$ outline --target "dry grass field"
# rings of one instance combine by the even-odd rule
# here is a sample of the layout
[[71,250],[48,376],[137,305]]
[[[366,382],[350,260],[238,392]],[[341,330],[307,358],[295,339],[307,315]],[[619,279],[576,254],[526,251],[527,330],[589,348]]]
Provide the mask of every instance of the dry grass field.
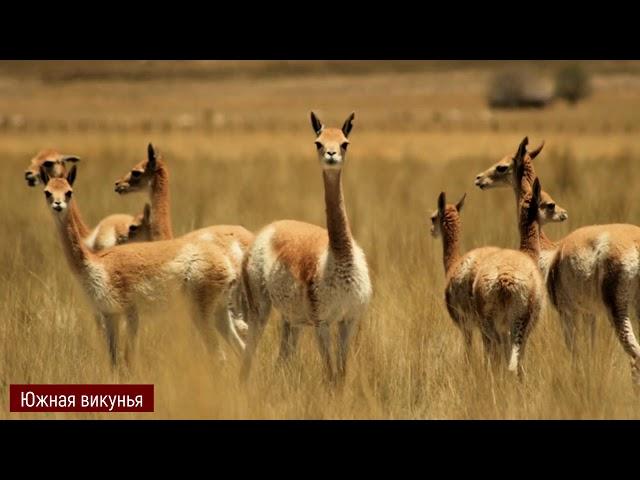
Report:
[[[467,191],[463,222],[463,249],[487,245],[518,246],[513,195],[508,189],[481,192],[473,186],[474,175],[515,149],[525,134],[534,145],[545,138],[546,148],[536,161],[542,184],[569,213],[569,221],[545,228],[553,240],[585,224],[623,222],[640,224],[640,204],[636,188],[640,177],[640,63],[591,62],[586,65],[593,75],[593,95],[573,108],[560,101],[543,110],[489,111],[484,98],[491,73],[505,66],[495,62],[324,63],[210,62],[105,62],[0,62],[0,206],[0,223],[0,418],[134,418],[134,414],[9,414],[8,391],[11,383],[155,383],[156,411],[141,418],[306,419],[559,419],[640,418],[640,398],[632,387],[629,363],[604,315],[598,315],[596,351],[591,358],[581,353],[574,366],[562,340],[556,314],[549,307],[531,336],[525,364],[526,383],[483,371],[480,336],[475,337],[475,365],[464,364],[461,336],[447,314],[443,299],[444,278],[441,241],[430,238],[427,221],[441,190],[453,201]],[[295,361],[286,369],[275,368],[280,325],[274,313],[258,350],[250,381],[243,387],[237,380],[239,362],[230,354],[226,365],[206,352],[182,304],[141,318],[140,345],[132,375],[124,379],[112,373],[104,342],[96,330],[89,304],[67,266],[41,187],[27,188],[22,175],[31,157],[45,146],[82,157],[73,194],[90,226],[109,213],[139,213],[146,199],[142,196],[116,196],[112,183],[145,156],[150,140],[161,150],[171,170],[173,223],[176,235],[217,223],[237,223],[255,231],[272,220],[290,218],[325,225],[322,180],[309,121],[311,108],[328,124],[339,125],[350,111],[357,112],[344,174],[346,202],[354,236],[367,254],[375,295],[353,346],[345,389],[336,393],[323,384],[321,364],[312,331],[304,331]],[[522,62],[518,67],[536,68],[547,76],[557,67],[552,61],[533,65]]]

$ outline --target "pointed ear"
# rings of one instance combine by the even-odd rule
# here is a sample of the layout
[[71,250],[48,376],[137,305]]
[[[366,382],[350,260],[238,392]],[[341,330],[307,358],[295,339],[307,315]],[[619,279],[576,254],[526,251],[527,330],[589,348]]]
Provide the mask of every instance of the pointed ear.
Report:
[[460,212],[464,204],[464,202],[466,197],[466,193],[465,193],[456,205],[456,208],[458,212]]
[[545,143],[544,139],[539,146],[535,149],[529,152],[528,152],[531,159],[534,159],[540,153],[543,148],[545,144]]
[[528,137],[525,137],[522,141],[518,148],[518,150],[514,158],[514,165],[515,169],[516,179],[519,184],[524,174],[524,160],[526,152],[526,147],[528,143]]
[[46,186],[48,183],[50,178],[43,166],[40,166],[40,168],[39,172],[42,183],[42,184]]
[[145,203],[143,214],[143,219],[145,224],[148,224],[150,219],[150,208],[151,208],[149,203]]
[[446,197],[445,192],[441,192],[438,198],[438,212],[440,216],[444,216],[443,215],[445,211],[446,203]]
[[147,164],[146,169],[151,171],[155,171],[156,165],[157,156],[157,152],[151,143],[149,143],[148,146],[148,160]]
[[355,112],[352,112],[349,116],[345,121],[342,127],[342,131],[346,138],[347,137],[348,137],[353,127],[353,121],[355,117]]
[[531,203],[537,207],[540,205],[541,197],[541,185],[539,180],[540,179],[536,177],[533,184],[532,191],[532,196]]
[[72,186],[75,180],[77,171],[77,166],[75,165],[74,164],[67,175],[67,182]]
[[324,127],[319,119],[312,110],[311,115],[311,121],[312,127],[316,135],[320,135]]
[[64,155],[61,159],[62,161],[66,163],[67,162],[76,163],[80,161],[80,157],[72,155]]
[[516,157],[520,157],[524,158],[524,156],[526,153],[526,148],[528,144],[528,138],[526,135],[523,140],[521,142],[518,148],[518,150],[516,154]]

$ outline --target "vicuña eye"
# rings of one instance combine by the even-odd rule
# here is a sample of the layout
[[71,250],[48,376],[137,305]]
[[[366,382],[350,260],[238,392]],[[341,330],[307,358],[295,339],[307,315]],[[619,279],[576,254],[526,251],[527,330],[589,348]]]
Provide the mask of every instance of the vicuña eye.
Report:
[[52,195],[53,194],[49,191],[45,191],[45,194],[46,198],[50,198]]
[[315,143],[317,149],[320,150],[323,146],[321,142],[317,141]]
[[345,142],[341,144],[341,147],[343,150],[347,150],[349,143],[347,142]]
[[500,165],[496,167],[497,172],[502,173],[506,172],[508,170],[508,166],[502,165]]

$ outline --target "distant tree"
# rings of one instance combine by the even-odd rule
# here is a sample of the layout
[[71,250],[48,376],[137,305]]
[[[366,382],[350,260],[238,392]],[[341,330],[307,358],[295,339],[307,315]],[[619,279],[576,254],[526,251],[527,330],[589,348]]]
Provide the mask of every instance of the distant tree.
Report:
[[541,108],[547,105],[552,98],[552,96],[538,87],[538,79],[532,72],[524,70],[508,70],[497,73],[491,78],[488,93],[488,103],[491,108]]
[[555,89],[555,93],[556,97],[564,99],[573,105],[589,95],[591,91],[590,78],[586,70],[580,64],[572,64],[564,67],[559,70],[556,76]]

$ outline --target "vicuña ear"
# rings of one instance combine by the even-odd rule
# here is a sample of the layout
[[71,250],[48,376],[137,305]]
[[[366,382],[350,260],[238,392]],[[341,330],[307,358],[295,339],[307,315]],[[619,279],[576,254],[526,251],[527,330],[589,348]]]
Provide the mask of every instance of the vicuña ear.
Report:
[[534,159],[540,153],[543,148],[545,144],[545,143],[544,139],[539,146],[535,149],[529,152],[529,155],[531,159]]
[[440,216],[443,216],[445,211],[446,203],[446,197],[445,192],[441,192],[438,198],[438,211]]
[[146,165],[146,171],[150,171],[151,172],[155,171],[156,167],[156,163],[158,155],[157,151],[151,143],[149,143],[148,146],[148,161]]
[[316,135],[320,135],[324,127],[321,122],[320,120],[312,110],[311,115],[311,121],[312,127]]
[[520,157],[524,158],[524,156],[526,153],[526,148],[528,144],[528,138],[526,135],[523,140],[521,142],[518,148],[518,150],[516,154],[516,157]]
[[77,171],[77,166],[75,165],[74,164],[67,175],[67,182],[72,186],[75,180]]
[[531,203],[537,207],[539,206],[541,199],[541,185],[538,177],[537,176],[533,183],[532,192],[532,196]]
[[456,208],[458,212],[460,212],[464,204],[465,199],[466,197],[466,193],[464,193],[462,197],[456,205]]
[[76,163],[80,161],[80,157],[73,155],[65,155],[60,159],[64,162],[67,162]]
[[45,169],[43,166],[40,166],[40,168],[39,172],[42,183],[42,184],[46,186],[48,183],[50,178]]
[[145,203],[143,214],[143,218],[145,223],[147,224],[149,223],[150,215],[150,208],[151,208],[149,203]]
[[347,137],[348,137],[353,127],[353,121],[355,117],[355,112],[352,112],[348,118],[345,121],[342,127],[342,131],[346,138]]
[[514,163],[516,178],[518,184],[520,183],[524,174],[524,160],[526,152],[526,147],[528,143],[528,137],[525,137],[520,144],[517,152],[514,158]]

